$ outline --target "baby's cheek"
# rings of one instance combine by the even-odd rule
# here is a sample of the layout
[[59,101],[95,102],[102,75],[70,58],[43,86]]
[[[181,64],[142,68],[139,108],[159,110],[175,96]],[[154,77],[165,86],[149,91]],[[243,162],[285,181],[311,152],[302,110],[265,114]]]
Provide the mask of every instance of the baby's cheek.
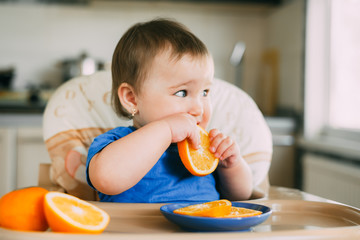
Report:
[[211,104],[210,103],[206,103],[208,104],[205,104],[204,108],[204,112],[202,118],[202,122],[201,120],[200,126],[204,128],[205,129],[206,129],[210,121],[210,119],[212,112]]

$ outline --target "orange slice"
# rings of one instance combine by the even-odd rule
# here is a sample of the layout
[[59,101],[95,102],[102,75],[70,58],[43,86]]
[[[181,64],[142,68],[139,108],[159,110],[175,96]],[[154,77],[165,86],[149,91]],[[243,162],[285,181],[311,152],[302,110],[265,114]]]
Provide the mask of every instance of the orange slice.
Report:
[[214,157],[213,153],[211,153],[209,149],[210,145],[210,140],[207,132],[199,126],[198,127],[200,134],[201,145],[199,149],[192,148],[187,139],[177,143],[178,148],[180,157],[184,165],[188,171],[192,174],[196,176],[205,176],[213,172],[216,168],[220,159]]
[[204,203],[200,204],[189,205],[189,206],[177,209],[176,209],[172,212],[179,214],[192,216],[211,217],[219,217],[230,214],[231,210],[231,202],[227,200],[223,199],[222,200],[218,200]]
[[76,197],[68,194],[57,192],[50,192],[45,195],[44,208],[46,217],[52,231],[58,232],[79,233],[101,233],[105,229],[109,222],[110,218],[106,212],[92,204]]
[[229,218],[239,218],[250,217],[263,214],[262,213],[262,212],[257,210],[245,208],[237,207],[231,207],[231,212],[227,215],[222,216],[220,217]]

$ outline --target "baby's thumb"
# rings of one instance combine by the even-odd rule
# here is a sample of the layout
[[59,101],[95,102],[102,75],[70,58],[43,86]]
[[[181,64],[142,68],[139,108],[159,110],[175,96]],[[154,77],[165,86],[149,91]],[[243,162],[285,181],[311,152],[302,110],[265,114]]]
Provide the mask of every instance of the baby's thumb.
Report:
[[201,142],[200,138],[200,134],[197,128],[196,129],[196,130],[192,132],[188,138],[188,140],[192,148],[197,149],[201,148],[200,147]]

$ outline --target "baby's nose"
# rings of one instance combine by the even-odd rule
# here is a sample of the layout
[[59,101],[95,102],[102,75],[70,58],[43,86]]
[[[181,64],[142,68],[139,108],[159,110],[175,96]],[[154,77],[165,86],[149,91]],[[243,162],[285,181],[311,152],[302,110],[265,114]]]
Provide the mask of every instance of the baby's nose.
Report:
[[189,115],[190,114],[194,116],[201,116],[203,113],[203,104],[199,101],[193,101],[190,107]]

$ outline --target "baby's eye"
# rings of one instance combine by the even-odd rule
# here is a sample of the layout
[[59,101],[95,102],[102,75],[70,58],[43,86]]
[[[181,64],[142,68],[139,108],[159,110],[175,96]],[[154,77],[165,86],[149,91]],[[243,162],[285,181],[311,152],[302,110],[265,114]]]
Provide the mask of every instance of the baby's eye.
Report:
[[187,95],[187,91],[185,90],[181,90],[175,93],[175,95],[179,97],[186,97]]
[[208,96],[210,90],[209,89],[205,89],[203,92],[203,96],[206,97]]

